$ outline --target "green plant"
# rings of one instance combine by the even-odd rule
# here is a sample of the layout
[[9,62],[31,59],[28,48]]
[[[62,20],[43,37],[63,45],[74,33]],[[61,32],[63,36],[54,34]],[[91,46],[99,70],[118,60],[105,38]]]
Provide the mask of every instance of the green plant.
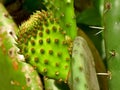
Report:
[[70,51],[68,52],[69,47],[67,42],[65,38],[66,36],[66,35],[62,29],[59,25],[55,18],[51,15],[53,14],[45,11],[40,11],[42,12],[36,11],[38,12],[34,13],[28,21],[22,24],[18,33],[18,46],[20,49],[20,53],[24,55],[26,60],[26,62],[30,63],[33,66],[43,75],[52,78],[62,81],[67,81],[70,64],[70,57],[69,52],[72,52]]
[[54,17],[58,19],[60,26],[66,31],[67,35],[68,35],[73,39],[76,37],[77,33],[76,18],[74,11],[74,0],[63,0],[61,3],[61,0],[45,0],[44,4],[46,5],[48,11],[51,11],[54,15]]
[[0,23],[0,85],[1,83],[0,89],[3,90],[28,90],[32,89],[39,90],[43,90],[42,84],[40,78],[35,70],[28,64],[22,61],[21,62],[21,57],[18,53],[17,55],[18,48],[14,45],[16,44],[15,40],[16,38],[15,31],[16,33],[18,29],[16,25],[13,21],[11,17],[6,10],[2,4],[0,2],[0,8],[1,6],[0,13],[0,18],[1,16]]
[[85,39],[79,36],[80,37],[76,37],[74,41],[73,48],[73,52],[72,56],[73,60],[71,62],[71,76],[69,84],[71,89],[72,90],[99,90],[98,80],[97,79],[95,67],[94,59],[89,47]]
[[119,22],[120,15],[119,11],[120,5],[120,1],[118,0],[109,0],[111,1],[105,0],[104,7],[105,5],[104,9],[105,13],[104,11],[104,25],[105,29],[104,31],[104,35],[106,50],[107,59],[108,71],[112,73],[111,74],[109,77],[109,89],[112,90],[118,90],[120,89],[119,84],[120,86],[119,78],[120,80],[119,76],[120,64],[120,48],[119,44],[120,38],[119,39],[120,27],[119,29],[120,25],[119,27],[120,20]]
[[119,6],[120,0],[62,0],[36,0],[38,1],[30,0],[1,0],[0,3],[0,83],[1,85],[0,90],[32,90],[30,89],[37,90],[97,90],[119,90],[119,63],[119,56],[120,52],[119,47]]

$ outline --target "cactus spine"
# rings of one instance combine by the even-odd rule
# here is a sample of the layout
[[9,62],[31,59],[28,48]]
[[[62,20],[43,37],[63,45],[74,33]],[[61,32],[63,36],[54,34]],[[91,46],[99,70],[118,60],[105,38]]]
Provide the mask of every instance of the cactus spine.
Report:
[[99,87],[96,74],[94,60],[91,52],[87,44],[87,43],[84,38],[80,37],[76,37],[73,44],[73,51],[72,58],[73,58],[71,62],[71,72],[69,85],[71,90],[100,90]]
[[16,25],[13,21],[12,19],[2,4],[0,3],[0,21],[0,86],[0,90],[31,90],[29,89],[36,90],[43,90],[42,87],[42,85],[39,77],[36,71],[29,65],[21,61],[19,60],[21,60],[18,54],[17,53],[18,49],[15,45],[16,41],[15,43],[16,36],[15,33],[16,33],[18,29]]
[[106,50],[107,59],[108,71],[111,72],[111,76],[108,81],[109,81],[109,90],[120,90],[120,71],[119,73],[120,69],[120,47],[119,43],[120,39],[119,35],[120,33],[120,15],[119,11],[120,7],[120,0],[105,0],[104,7],[105,5],[104,10],[104,25],[105,29],[104,31],[104,35]]

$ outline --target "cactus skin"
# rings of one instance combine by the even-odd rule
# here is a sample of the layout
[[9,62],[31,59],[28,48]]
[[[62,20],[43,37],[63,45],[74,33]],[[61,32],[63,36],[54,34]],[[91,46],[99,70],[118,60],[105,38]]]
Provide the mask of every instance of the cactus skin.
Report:
[[59,82],[53,79],[48,79],[44,78],[44,80],[45,90],[69,90],[69,89],[68,85],[63,82]]
[[[79,28],[78,31],[78,36],[80,36],[84,38],[87,42],[89,47],[90,47],[91,52],[92,52],[95,64],[96,73],[107,73],[106,70],[106,69],[101,57],[100,56],[97,49],[96,48],[93,43],[87,35]],[[108,90],[108,81],[106,77],[106,76],[99,75],[98,78],[100,89],[101,90]]]
[[8,13],[2,4],[0,3],[0,21],[0,86],[0,90],[32,90],[43,90],[42,87],[42,85],[39,77],[36,71],[29,65],[21,61],[19,55],[17,54],[17,50],[18,50],[16,46],[15,45],[15,31],[16,33],[18,29],[17,27]]
[[109,90],[120,90],[120,47],[119,43],[120,39],[119,35],[120,33],[120,15],[119,11],[120,7],[120,0],[105,0],[104,5],[105,6],[104,9],[105,13],[104,14],[104,25],[105,29],[104,32],[105,46],[107,58],[106,61],[107,59],[108,71],[112,72],[111,73],[111,78],[108,80],[109,84]]
[[65,39],[65,35],[66,36],[64,32],[57,22],[52,16],[52,13],[51,13],[44,11],[38,11],[32,15],[30,19],[21,25],[20,30],[18,34],[18,46],[20,49],[20,53],[21,53],[25,56],[26,62],[30,63],[33,67],[38,70],[38,72],[45,76],[48,76],[49,78],[53,78],[62,81],[62,80],[67,81],[67,76],[69,71],[70,63],[70,56],[68,50],[68,49],[70,50],[67,43]]
[[74,0],[63,0],[61,3],[61,0],[45,0],[45,4],[48,10],[54,13],[54,15],[59,21],[61,27],[65,30],[66,30],[67,35],[68,35],[73,39],[76,37],[77,33],[76,18],[74,12]]
[[83,38],[79,36],[75,38],[73,45],[73,49],[72,58],[73,58],[71,62],[71,74],[70,72],[71,76],[70,74],[69,85],[71,90],[100,90],[99,87],[97,78],[95,68],[94,60],[91,52],[87,43],[84,38]]

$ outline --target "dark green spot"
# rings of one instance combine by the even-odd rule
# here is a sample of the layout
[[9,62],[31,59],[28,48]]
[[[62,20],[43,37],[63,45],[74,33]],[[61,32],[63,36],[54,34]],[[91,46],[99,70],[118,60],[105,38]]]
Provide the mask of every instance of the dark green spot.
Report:
[[70,58],[66,58],[66,61],[70,61]]
[[55,21],[58,25],[59,23],[59,19],[55,18]]
[[39,62],[39,58],[37,57],[35,57],[34,60],[37,64]]
[[24,44],[25,42],[25,45],[28,45],[28,42],[25,38]]
[[31,37],[31,35],[29,35],[28,34],[27,39],[30,39]]
[[59,51],[57,54],[58,57],[61,57],[62,55],[61,51],[60,53]]
[[81,65],[79,68],[80,71],[83,71],[83,67]]
[[67,42],[65,40],[61,43],[64,45],[67,45]]
[[50,34],[50,30],[48,29],[46,29],[46,33],[49,34]]
[[30,61],[30,57],[27,53],[25,56],[25,61],[28,63]]
[[50,43],[50,38],[47,38],[46,41],[48,43]]
[[56,63],[55,66],[58,67],[60,66],[60,63]]
[[39,41],[40,46],[41,45],[43,44],[43,40],[41,38]]
[[40,49],[40,53],[43,54],[45,53],[44,49]]
[[35,45],[35,41],[33,40],[30,41],[33,46]]
[[53,54],[53,50],[49,50],[49,54],[52,55]]
[[44,24],[47,28],[49,25],[47,21],[47,19],[44,23]]
[[42,31],[45,29],[41,26],[40,29]]
[[59,32],[63,32],[63,30],[60,26],[59,28]]
[[68,67],[68,65],[66,65],[65,68],[66,70]]
[[66,35],[66,31],[64,31],[60,32],[64,35]]
[[43,33],[41,32],[39,32],[39,36],[42,37],[43,37]]
[[36,38],[36,34],[34,33],[32,33],[32,35],[35,39]]
[[79,77],[76,77],[75,80],[77,82],[81,81],[80,80]]
[[52,27],[53,32],[56,32],[57,31],[57,27],[55,26]]
[[35,53],[35,49],[33,48],[31,48],[31,52],[34,54]]
[[55,39],[54,41],[57,45],[59,43],[59,39]]
[[27,53],[28,51],[27,47],[24,47],[24,52]]
[[49,19],[51,24],[55,23],[54,22],[54,19],[52,18]]
[[46,58],[44,61],[44,64],[48,64],[48,60]]
[[88,88],[88,85],[86,84],[84,84],[85,88]]
[[70,27],[72,25],[68,23],[67,22],[66,27]]
[[42,18],[38,18],[40,19],[39,25],[42,26],[43,24],[42,20],[43,22],[43,19]]
[[43,73],[47,73],[47,69],[45,67],[43,70]]

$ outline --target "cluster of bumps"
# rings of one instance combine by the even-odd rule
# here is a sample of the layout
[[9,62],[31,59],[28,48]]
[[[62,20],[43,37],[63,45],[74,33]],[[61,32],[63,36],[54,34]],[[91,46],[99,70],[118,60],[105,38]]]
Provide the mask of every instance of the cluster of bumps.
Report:
[[31,64],[35,69],[43,75],[52,78],[54,78],[60,81],[65,81],[65,83],[68,79],[69,72],[70,66],[70,58],[72,50],[72,46],[70,46],[70,43],[72,42],[67,42],[70,40],[66,33],[59,25],[59,21],[53,17],[53,16],[50,12],[42,11],[38,11],[32,15],[29,20],[23,23],[20,27],[20,29],[18,33],[18,37],[17,44],[20,49],[19,53],[24,55],[25,57],[26,62]]

